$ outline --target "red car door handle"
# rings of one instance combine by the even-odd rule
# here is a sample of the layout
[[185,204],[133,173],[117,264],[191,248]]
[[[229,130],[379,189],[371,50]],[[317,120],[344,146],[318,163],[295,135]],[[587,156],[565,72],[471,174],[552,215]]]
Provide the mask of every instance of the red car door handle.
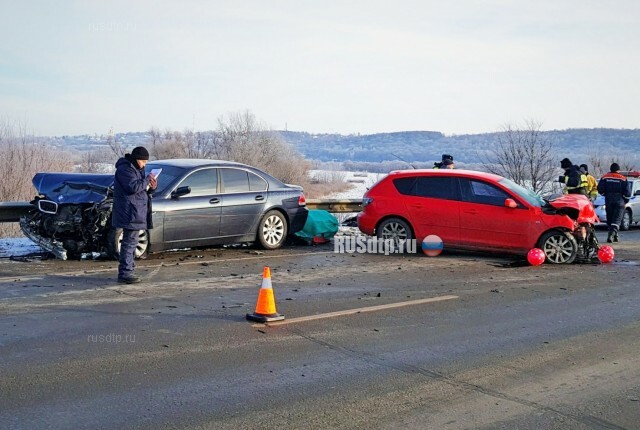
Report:
[[472,209],[468,210],[463,211],[465,212],[465,213],[474,215],[477,214],[477,211]]

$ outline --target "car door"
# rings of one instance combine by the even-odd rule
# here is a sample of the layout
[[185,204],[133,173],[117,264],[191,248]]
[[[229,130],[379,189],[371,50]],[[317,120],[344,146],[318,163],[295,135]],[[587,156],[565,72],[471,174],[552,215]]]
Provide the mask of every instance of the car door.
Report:
[[166,205],[167,209],[164,214],[164,234],[165,242],[171,242],[186,245],[191,242],[204,241],[216,242],[212,240],[220,235],[221,207],[221,198],[218,185],[218,172],[216,168],[204,168],[190,172],[177,186],[176,189],[187,186],[190,188],[190,192],[183,196],[171,198],[170,202]]
[[221,203],[221,220],[220,235],[227,238],[255,235],[259,220],[264,211],[267,197],[267,182],[257,175],[244,169],[236,168],[220,168],[223,193]]
[[632,218],[631,222],[640,222],[640,180],[635,179],[627,178],[630,183],[631,192],[631,196],[627,205],[629,209],[631,209],[632,214]]
[[[527,241],[528,233],[533,221],[531,211],[515,197],[498,186],[482,180],[467,178],[460,178],[461,195],[460,212],[460,227],[461,241],[463,245],[475,248],[492,249],[522,249],[527,247]],[[516,208],[505,207],[505,201],[508,197],[518,203]]]
[[459,196],[457,178],[452,176],[419,176],[410,178],[400,178],[394,181],[399,192],[405,195],[403,199],[416,234],[416,238],[420,241],[429,235],[437,235],[442,239],[444,246],[455,245],[459,242]]

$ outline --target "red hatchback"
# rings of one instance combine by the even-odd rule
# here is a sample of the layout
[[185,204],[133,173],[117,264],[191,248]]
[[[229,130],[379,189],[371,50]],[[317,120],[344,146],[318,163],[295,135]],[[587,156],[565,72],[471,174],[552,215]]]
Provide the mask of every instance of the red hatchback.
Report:
[[358,227],[363,233],[376,236],[381,239],[404,240],[416,239],[419,244],[427,235],[437,235],[442,239],[445,249],[450,248],[506,252],[524,255],[535,246],[543,249],[548,261],[554,263],[572,263],[578,253],[577,231],[580,224],[592,225],[597,219],[590,201],[583,195],[568,195],[549,201],[499,175],[467,170],[437,170],[409,170],[392,172],[366,192],[363,199],[363,210],[358,216]]

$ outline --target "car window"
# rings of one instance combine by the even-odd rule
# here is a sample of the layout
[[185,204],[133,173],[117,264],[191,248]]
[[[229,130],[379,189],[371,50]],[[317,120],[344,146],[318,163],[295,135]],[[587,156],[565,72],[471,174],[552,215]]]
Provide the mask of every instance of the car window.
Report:
[[149,163],[145,167],[146,176],[153,169],[162,168],[162,172],[158,178],[158,186],[154,194],[161,194],[171,186],[179,178],[185,173],[185,169],[183,168],[173,166],[169,166],[157,163]]
[[499,206],[504,206],[505,199],[512,198],[509,194],[494,185],[481,181],[470,179],[466,179],[461,182],[462,188],[462,200],[466,202],[494,205]]
[[[218,181],[217,174],[217,169],[202,169],[192,173],[183,180],[178,186],[189,186],[191,189],[189,196],[195,196],[212,195],[218,193],[217,188]],[[161,178],[164,171],[160,175]]]
[[532,191],[525,188],[519,185],[508,179],[504,178],[498,182],[513,192],[533,206],[541,207],[545,205],[545,201],[543,198]]
[[411,191],[417,178],[413,177],[406,177],[404,178],[398,178],[393,180],[394,185],[400,194],[411,195]]
[[458,200],[459,198],[457,178],[451,177],[418,177],[414,187],[413,195],[423,197],[438,198],[452,200]]
[[248,172],[249,180],[249,186],[251,191],[263,191],[267,190],[267,185],[268,185],[266,181],[257,175],[250,172]]
[[248,172],[244,170],[226,168],[221,170],[223,187],[225,193],[229,193],[246,192],[250,191],[249,181],[248,176]]
[[436,198],[452,200],[458,200],[459,196],[457,178],[451,177],[435,177],[419,176],[417,177],[399,178],[393,181],[396,188],[401,194],[421,197]]

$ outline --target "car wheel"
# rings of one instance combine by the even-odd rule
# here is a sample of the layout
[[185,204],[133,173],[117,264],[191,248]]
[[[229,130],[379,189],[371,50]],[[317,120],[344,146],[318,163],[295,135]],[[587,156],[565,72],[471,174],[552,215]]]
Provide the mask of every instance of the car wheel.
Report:
[[[108,256],[115,260],[119,260],[120,248],[124,229],[112,227],[108,233],[107,244]],[[148,256],[149,238],[148,230],[140,230],[139,232],[138,241],[135,252],[135,259],[144,259]]]
[[280,212],[276,210],[272,210],[268,212],[261,218],[258,229],[257,240],[260,246],[265,249],[276,249],[281,247],[286,240],[288,231],[287,222],[284,215]]
[[554,230],[544,234],[539,241],[539,245],[545,254],[547,261],[554,264],[569,264],[573,262],[577,256],[578,246],[575,238],[569,233],[558,230]]
[[620,229],[624,231],[628,231],[630,229],[632,216],[630,209],[626,209],[623,214],[622,221],[620,227]]
[[376,232],[378,239],[387,240],[392,240],[396,244],[403,240],[407,242],[414,238],[410,225],[405,221],[399,218],[390,218],[385,220],[377,227]]

